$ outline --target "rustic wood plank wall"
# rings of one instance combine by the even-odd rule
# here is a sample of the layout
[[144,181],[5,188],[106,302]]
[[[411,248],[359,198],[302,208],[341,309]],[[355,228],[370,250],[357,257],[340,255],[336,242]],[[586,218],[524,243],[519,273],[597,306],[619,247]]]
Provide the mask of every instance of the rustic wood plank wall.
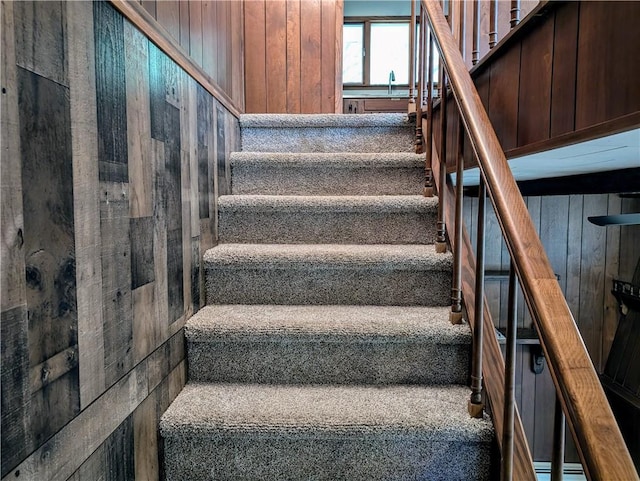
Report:
[[[239,148],[238,120],[106,2],[51,2],[2,2],[2,151],[1,288],[2,435],[1,479],[66,480],[160,479],[162,469],[157,434],[158,419],[187,381],[183,324],[203,303],[202,254],[216,243],[217,194],[229,190],[229,152]],[[153,2],[159,16],[167,21],[181,17],[185,6]],[[222,54],[232,46],[229,40],[217,51]],[[188,22],[181,22],[175,32],[184,32]],[[231,18],[233,8],[223,14]]]
[[[599,227],[588,222],[587,217],[640,211],[640,199],[622,199],[618,194],[597,194],[599,195],[535,196],[525,197],[528,208],[581,333],[597,371],[603,373],[618,323],[618,305],[611,292],[613,279],[630,281],[640,254],[640,226],[619,226]],[[532,360],[538,346],[518,345],[516,396],[525,429],[535,460],[550,461],[552,445],[553,417],[554,387],[547,368],[538,376],[531,371]],[[509,257],[493,210],[490,205],[487,210],[486,239],[486,270],[508,272]],[[498,327],[506,328],[506,305],[508,282],[504,279],[488,281],[486,293],[493,318]],[[477,232],[477,198],[467,197],[464,202],[465,221],[474,245]],[[520,291],[518,299],[518,328],[533,328],[532,321]],[[568,441],[568,460],[577,461],[577,454],[572,442]]]
[[257,0],[244,2],[245,18],[244,38],[245,48],[246,92],[246,113],[333,113],[342,111],[342,92],[341,71],[343,7],[341,0]]
[[238,0],[130,0],[138,1],[144,8],[182,48],[183,53],[191,57],[232,100],[240,110],[244,110],[244,66],[243,62],[244,48],[244,18],[242,2]]

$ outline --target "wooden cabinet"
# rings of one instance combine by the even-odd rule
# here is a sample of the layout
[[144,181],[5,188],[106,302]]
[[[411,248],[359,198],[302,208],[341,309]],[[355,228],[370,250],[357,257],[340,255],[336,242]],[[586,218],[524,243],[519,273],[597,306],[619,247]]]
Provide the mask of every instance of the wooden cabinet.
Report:
[[396,97],[392,98],[359,98],[343,99],[343,113],[348,114],[376,113],[385,112],[407,112],[408,102],[408,98],[404,97]]

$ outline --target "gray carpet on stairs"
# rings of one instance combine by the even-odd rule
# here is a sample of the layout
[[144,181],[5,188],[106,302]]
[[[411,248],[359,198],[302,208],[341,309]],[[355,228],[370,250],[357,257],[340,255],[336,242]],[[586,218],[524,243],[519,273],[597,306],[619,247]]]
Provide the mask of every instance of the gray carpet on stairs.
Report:
[[488,479],[492,429],[489,419],[480,420],[470,419],[461,400],[469,392],[464,386],[435,386],[304,386],[190,383],[185,388],[162,418],[160,429],[167,449],[181,454],[168,460],[167,469],[176,479],[207,480],[215,479],[260,480],[290,479],[295,480],[477,480]]
[[214,305],[203,308],[191,319],[186,329],[189,357],[189,380],[200,382],[311,384],[463,384],[467,382],[470,353],[470,332],[467,325],[451,325],[448,319],[448,307],[314,306]]
[[232,195],[219,197],[219,235],[222,243],[320,244],[348,243],[353,244],[427,244],[436,242],[437,198],[426,198],[422,196],[287,196]]
[[453,326],[448,321],[452,272],[452,255],[436,253],[433,244],[438,199],[420,197],[425,176],[423,158],[412,153],[412,126],[402,114],[343,115],[241,115],[242,152],[231,154],[232,195],[218,198],[220,244],[204,253],[207,304],[186,323],[188,383],[160,420],[166,480],[293,481],[430,481],[489,480],[494,432],[490,419],[472,419],[466,414],[471,336],[468,324]]
[[207,304],[333,304],[384,305],[421,305],[442,306],[450,303],[450,294],[452,259],[450,254],[436,254],[434,245],[323,245],[223,244],[204,253]]
[[344,195],[417,195],[422,193],[425,174],[424,156],[411,153],[306,153],[234,152],[230,157],[232,176],[232,194],[296,195],[317,195],[321,196]]
[[413,135],[411,125],[404,114],[384,114],[362,119],[354,119],[355,116],[331,114],[316,115],[257,114],[240,117],[242,151],[264,152],[410,152],[414,149],[412,143]]

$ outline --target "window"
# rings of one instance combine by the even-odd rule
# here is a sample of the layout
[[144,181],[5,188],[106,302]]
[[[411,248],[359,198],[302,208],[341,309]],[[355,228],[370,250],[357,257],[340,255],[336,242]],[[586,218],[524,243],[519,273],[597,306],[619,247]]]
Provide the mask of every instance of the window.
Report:
[[388,86],[392,70],[395,78],[393,85],[408,85],[409,47],[409,34],[410,24],[409,20],[386,20],[382,21],[374,20],[351,21],[347,20],[343,28],[343,81],[344,85],[363,86]]

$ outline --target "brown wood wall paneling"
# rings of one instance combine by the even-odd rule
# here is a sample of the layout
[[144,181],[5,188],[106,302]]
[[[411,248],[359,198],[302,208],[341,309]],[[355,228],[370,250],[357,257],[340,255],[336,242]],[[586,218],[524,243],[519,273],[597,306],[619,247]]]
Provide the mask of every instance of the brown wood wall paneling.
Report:
[[341,111],[341,86],[342,12],[342,2],[338,0],[280,0],[267,2],[260,0],[244,3],[245,15],[244,43],[245,47],[246,97],[246,111],[257,113],[330,113]]
[[[483,64],[477,67],[473,73],[477,85],[484,84],[486,75],[491,76],[488,113],[505,151],[533,153],[538,151],[600,136],[609,129],[620,131],[616,123],[640,111],[640,91],[635,80],[639,75],[640,55],[634,45],[640,44],[640,34],[634,22],[640,14],[640,2],[565,2],[549,3],[531,19],[531,26],[518,31],[502,44],[497,46]],[[486,34],[488,11],[484,1],[481,6],[482,32]],[[638,122],[630,120],[622,129],[633,127]],[[499,2],[499,11],[509,2]],[[483,40],[480,53],[484,53]]]
[[186,382],[183,324],[204,303],[201,265],[203,253],[216,242],[217,177],[228,184],[228,153],[239,146],[237,119],[106,2],[8,2],[2,7],[2,143],[4,147],[2,184],[2,334],[2,479],[159,479],[161,468],[156,434],[158,419]]
[[244,15],[244,3],[255,3],[232,0],[151,0],[142,2],[143,6],[181,47],[184,53],[188,56],[209,75],[220,89],[232,99],[241,112],[244,108],[244,47],[243,43]]
[[[619,356],[620,352],[611,351],[611,346],[618,324],[618,306],[611,293],[613,279],[631,280],[635,266],[640,258],[640,245],[637,241],[640,235],[639,226],[623,226],[597,227],[586,220],[588,216],[638,211],[638,199],[622,199],[616,194],[526,197],[526,202],[555,273],[559,276],[559,282],[597,369],[602,372],[609,356]],[[531,369],[532,358],[538,346],[519,345],[516,380],[517,400],[524,428],[536,461],[549,461],[552,447],[554,387],[546,365],[542,374],[536,376]],[[509,257],[493,210],[489,205],[486,222],[486,269],[508,271]],[[506,281],[493,280],[486,283],[486,297],[497,327],[504,327],[506,320],[506,302],[508,285]],[[474,244],[477,230],[477,199],[467,197],[464,202],[465,220]],[[520,292],[518,299],[518,327],[531,328],[531,319]],[[572,439],[568,435],[566,457],[568,462],[578,462],[578,455]]]

